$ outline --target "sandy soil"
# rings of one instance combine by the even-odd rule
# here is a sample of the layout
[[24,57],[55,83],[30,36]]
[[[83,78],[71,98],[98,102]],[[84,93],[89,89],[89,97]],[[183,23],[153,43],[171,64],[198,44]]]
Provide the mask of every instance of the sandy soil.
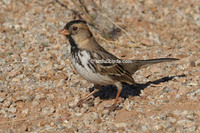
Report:
[[[85,3],[74,2],[69,0],[46,0],[42,1],[34,0],[1,0],[0,5],[0,95],[0,132],[113,132],[200,132],[200,108],[199,104],[200,98],[200,0],[179,0],[175,1],[169,0],[102,0],[95,3],[90,0],[85,0]],[[89,23],[92,31],[100,44],[109,51],[119,57],[125,59],[146,59],[168,57],[179,58],[180,60],[175,62],[165,63],[149,66],[138,71],[133,75],[134,79],[140,84],[140,88],[125,85],[119,100],[117,109],[109,114],[104,108],[105,105],[113,103],[115,96],[117,92],[115,87],[111,86],[102,86],[101,90],[97,93],[81,107],[73,109],[71,107],[92,90],[93,85],[83,79],[76,73],[68,59],[69,55],[69,44],[65,37],[58,34],[58,31],[69,21],[79,17],[83,18]],[[126,31],[125,33],[118,25]]]

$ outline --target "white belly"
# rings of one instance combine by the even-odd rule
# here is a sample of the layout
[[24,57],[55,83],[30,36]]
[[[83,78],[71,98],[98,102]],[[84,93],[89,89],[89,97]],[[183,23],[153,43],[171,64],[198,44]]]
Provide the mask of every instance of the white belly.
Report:
[[75,60],[72,56],[71,59],[72,63],[74,67],[81,77],[82,77],[86,80],[95,84],[103,85],[107,85],[112,84],[112,80],[106,76],[102,75],[99,74],[94,72],[95,71],[91,69],[88,65],[91,58],[89,54],[85,51],[81,51],[81,54],[78,54],[80,60],[82,65],[78,64],[80,63],[75,62]]

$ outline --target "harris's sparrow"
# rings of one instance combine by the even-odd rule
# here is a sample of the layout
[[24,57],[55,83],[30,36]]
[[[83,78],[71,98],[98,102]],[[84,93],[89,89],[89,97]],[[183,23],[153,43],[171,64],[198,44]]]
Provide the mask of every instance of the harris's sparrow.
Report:
[[92,92],[78,102],[75,107],[79,106],[99,89],[100,89],[100,85],[111,85],[111,84],[116,86],[118,90],[114,103],[110,108],[110,111],[114,109],[115,109],[118,98],[122,90],[122,83],[137,85],[132,76],[138,69],[146,65],[177,60],[179,59],[174,58],[162,58],[146,60],[130,60],[130,62],[126,63],[123,62],[123,61],[107,51],[97,43],[86,22],[82,20],[75,20],[70,22],[65,25],[65,26],[59,33],[65,36],[66,36],[70,43],[71,47],[71,60],[72,64],[76,70],[83,78],[92,83],[93,83],[96,90]]

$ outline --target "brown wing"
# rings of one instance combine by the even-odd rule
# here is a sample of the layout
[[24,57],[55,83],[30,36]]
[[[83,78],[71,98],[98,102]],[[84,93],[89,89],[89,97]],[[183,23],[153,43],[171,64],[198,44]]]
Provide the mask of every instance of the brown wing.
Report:
[[135,82],[131,75],[120,63],[121,60],[119,59],[115,56],[108,52],[102,48],[98,51],[93,51],[93,53],[92,54],[94,59],[96,60],[97,72],[104,75],[108,75],[111,78],[116,81],[124,82],[128,84],[135,84]]

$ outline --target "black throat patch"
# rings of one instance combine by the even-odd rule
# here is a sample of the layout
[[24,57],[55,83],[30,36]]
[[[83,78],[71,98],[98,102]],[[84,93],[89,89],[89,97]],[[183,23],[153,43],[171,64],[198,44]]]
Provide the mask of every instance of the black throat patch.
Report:
[[[81,57],[83,57],[82,52],[83,51],[85,50],[81,49],[80,49],[76,43],[70,35],[68,36],[67,37],[70,43],[71,47],[71,54],[72,58],[76,61],[75,62],[79,64],[80,66],[85,67],[82,62],[80,58]],[[90,62],[89,60],[88,64],[87,64],[90,69],[94,72],[96,71],[96,68],[94,62]],[[90,52],[86,50],[84,51],[87,51],[90,56],[92,56]]]
[[74,49],[78,48],[78,46],[75,42],[71,36],[72,35],[68,35],[67,38],[69,41],[72,49],[73,48]]
[[67,37],[70,43],[71,47],[71,54],[72,58],[74,58],[77,63],[83,67],[84,67],[84,66],[81,61],[78,55],[81,51],[82,50],[78,48],[78,46],[70,35],[67,36]]

